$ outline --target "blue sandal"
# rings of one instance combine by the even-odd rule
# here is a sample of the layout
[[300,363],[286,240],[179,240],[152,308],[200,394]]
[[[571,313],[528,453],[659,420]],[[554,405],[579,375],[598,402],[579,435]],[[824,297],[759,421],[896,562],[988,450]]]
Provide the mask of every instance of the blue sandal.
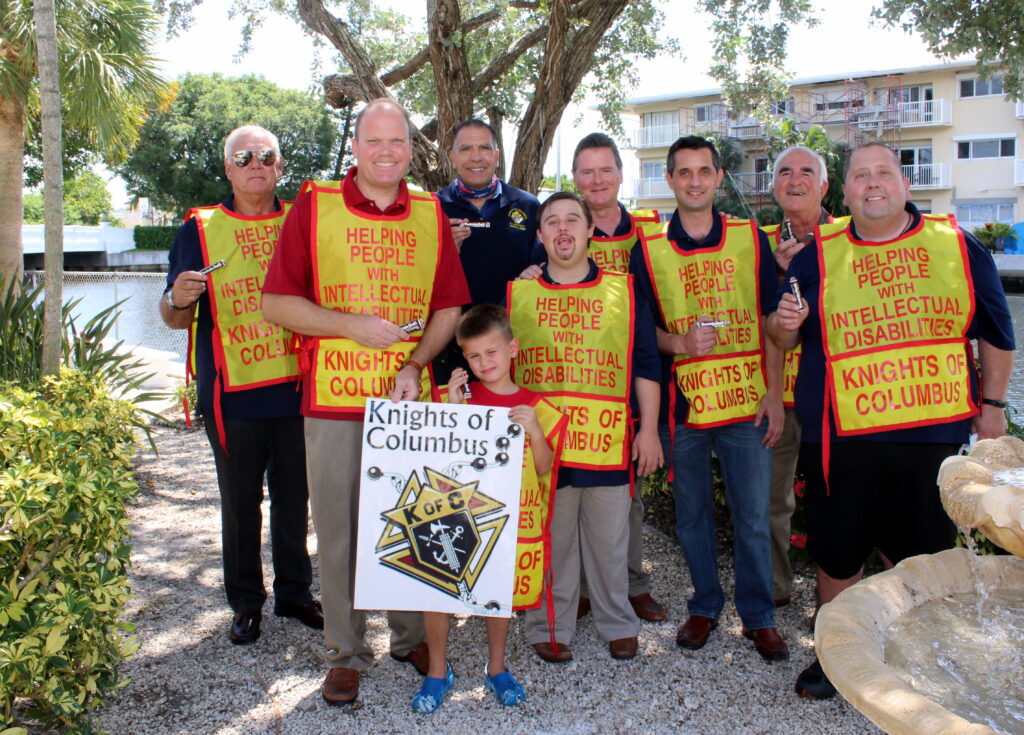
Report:
[[526,693],[522,687],[508,670],[492,677],[487,674],[487,668],[485,664],[485,685],[488,690],[493,691],[500,704],[507,706],[514,706],[526,700]]
[[426,713],[431,713],[437,710],[443,702],[446,695],[453,687],[455,678],[450,663],[446,662],[446,673],[445,678],[425,677],[421,689],[412,699],[412,708],[415,712]]

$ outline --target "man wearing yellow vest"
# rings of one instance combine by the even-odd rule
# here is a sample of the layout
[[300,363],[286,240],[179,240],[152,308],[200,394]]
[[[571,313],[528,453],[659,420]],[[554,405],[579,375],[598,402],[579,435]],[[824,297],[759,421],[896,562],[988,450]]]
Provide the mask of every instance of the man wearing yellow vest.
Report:
[[[975,434],[980,438],[999,437],[1007,428],[1004,406],[1015,346],[1007,302],[992,258],[976,239],[959,229],[951,215],[922,215],[909,200],[909,185],[894,151],[874,142],[853,151],[847,160],[843,192],[853,220],[817,226],[814,240],[793,258],[787,274],[799,281],[801,301],[785,290],[769,323],[771,338],[786,350],[801,342],[803,349],[795,396],[803,433],[799,467],[806,480],[805,504],[808,526],[808,549],[817,566],[818,603],[825,604],[862,577],[864,561],[876,547],[887,567],[913,555],[935,552],[953,546],[956,530],[941,506],[936,481],[939,464]],[[797,677],[796,693],[819,700],[836,693],[816,659]],[[970,339],[977,338],[982,375],[976,376]]]
[[[599,269],[587,253],[593,227],[588,210],[575,194],[558,191],[543,202],[538,212],[538,233],[548,257],[540,277],[509,283],[507,305],[519,346],[514,375],[516,384],[540,392],[569,416],[551,521],[552,582],[542,608],[525,612],[525,635],[540,658],[555,664],[573,659],[569,644],[576,629],[581,565],[586,569],[596,630],[615,659],[632,659],[638,651],[638,619],[628,600],[627,552],[632,463],[641,477],[661,466],[663,459],[657,435],[659,365],[655,337],[647,308],[638,307],[631,276]],[[638,410],[640,425],[633,436],[631,417]]]
[[[288,217],[264,287],[264,308],[268,318],[301,335],[300,362],[304,383],[303,406],[311,503],[317,535],[325,624],[325,660],[330,669],[320,691],[329,704],[348,704],[358,697],[360,673],[373,662],[373,653],[365,641],[365,613],[352,609],[363,414],[366,398],[389,396],[394,400],[415,400],[424,394],[423,368],[451,338],[463,304],[469,301],[469,293],[448,223],[434,194],[410,190],[404,180],[412,158],[411,124],[404,109],[388,98],[370,101],[357,116],[352,147],[358,166],[350,168],[341,182],[308,182]],[[391,612],[391,657],[411,664],[425,676],[429,659],[420,612]],[[418,319],[426,322],[424,330],[399,326]]]
[[[822,200],[828,190],[828,176],[825,162],[819,154],[804,146],[792,146],[779,153],[774,162],[772,183],[774,198],[783,211],[783,220],[791,237],[784,237],[779,224],[762,227],[770,241],[781,281],[793,257],[810,240],[817,225],[832,222],[832,216],[822,208]],[[800,445],[800,425],[795,413],[793,391],[799,365],[800,351],[798,346],[786,353],[783,370],[783,399],[785,418],[783,434],[772,450],[772,478],[770,505],[773,579],[772,590],[776,606],[784,606],[790,602],[792,587],[792,573],[788,552],[790,544],[791,518],[796,506],[793,485]]]
[[670,425],[662,427],[663,442],[671,452],[678,538],[695,588],[688,602],[688,617],[677,633],[677,644],[690,650],[704,647],[726,602],[718,575],[711,459],[712,450],[719,459],[732,519],[736,607],[743,624],[743,634],[753,640],[757,652],[768,661],[787,658],[788,649],[776,627],[771,586],[769,503],[772,447],[782,432],[781,352],[765,342],[763,324],[778,284],[768,238],[749,220],[725,220],[712,205],[723,176],[720,158],[712,142],[698,136],[680,137],[669,149],[665,177],[677,200],[677,210],[656,234],[644,230],[631,258],[631,271],[637,275],[637,286],[655,310],[659,349],[665,357],[664,408]]
[[[276,615],[292,617],[315,629],[323,628],[322,608],[310,595],[312,573],[307,548],[307,492],[302,418],[299,413],[298,368],[289,348],[291,334],[264,319],[260,306],[260,292],[264,273],[273,254],[288,206],[274,195],[283,164],[276,136],[261,127],[245,126],[230,132],[224,145],[224,166],[233,192],[222,205],[195,209],[177,233],[169,258],[168,288],[158,307],[165,323],[176,330],[193,328],[191,361],[196,367],[199,405],[215,460],[221,503],[224,587],[234,614],[228,636],[234,644],[252,643],[260,636],[261,608],[266,599],[261,562],[261,509],[265,474],[270,498],[270,526]],[[224,266],[204,276],[202,268],[223,260]]]
[[[658,221],[657,211],[628,212],[618,199],[619,190],[622,183],[622,161],[615,142],[607,134],[595,132],[580,140],[574,153],[572,168],[573,181],[593,219],[595,227],[589,250],[590,256],[598,267],[624,273],[628,270],[629,254],[637,238],[638,227]],[[643,570],[642,526],[644,511],[640,490],[636,488],[631,501],[629,515],[629,551],[628,556],[629,600],[638,617],[648,621],[664,621],[667,617],[667,610],[651,596],[650,576]],[[585,615],[590,607],[588,590],[583,579],[580,601],[580,612]]]

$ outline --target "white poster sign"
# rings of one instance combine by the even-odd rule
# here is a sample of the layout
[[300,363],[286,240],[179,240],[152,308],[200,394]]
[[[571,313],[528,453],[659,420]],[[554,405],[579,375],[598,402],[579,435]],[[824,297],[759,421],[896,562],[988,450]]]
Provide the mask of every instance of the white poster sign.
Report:
[[508,408],[368,399],[365,411],[361,474],[356,578],[354,606],[359,609],[416,610],[508,617],[511,613],[524,435],[522,427],[508,419]]

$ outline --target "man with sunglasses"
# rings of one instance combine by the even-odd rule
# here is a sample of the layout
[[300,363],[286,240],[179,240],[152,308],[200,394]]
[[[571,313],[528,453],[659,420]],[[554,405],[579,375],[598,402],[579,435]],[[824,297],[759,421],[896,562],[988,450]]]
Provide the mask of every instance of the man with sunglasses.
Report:
[[[190,362],[195,367],[199,406],[214,457],[221,500],[224,587],[234,614],[228,635],[233,644],[249,644],[259,639],[263,605],[267,596],[262,577],[261,536],[264,475],[270,498],[270,532],[274,577],[275,615],[295,618],[311,628],[323,629],[322,607],[310,594],[312,572],[307,547],[307,487],[297,362],[289,349],[291,334],[264,319],[260,305],[262,281],[290,203],[278,200],[274,192],[283,167],[277,137],[261,127],[246,125],[229,133],[224,146],[225,173],[233,192],[221,205],[193,209],[178,232],[169,255],[168,288],[158,304],[162,320],[173,329],[193,329]],[[223,265],[205,274],[203,269],[223,261]]]
[[[356,115],[352,151],[358,165],[349,169],[342,181],[307,182],[286,221],[264,288],[264,309],[269,319],[301,335],[307,467],[318,546],[325,620],[325,661],[330,668],[320,691],[331,705],[351,704],[358,696],[361,673],[373,663],[374,653],[365,641],[365,612],[353,608],[359,486],[364,410],[368,398],[389,396],[394,400],[415,400],[425,394],[424,368],[450,340],[469,292],[448,222],[435,195],[410,189],[404,181],[413,156],[412,131],[407,112],[390,98],[372,100]],[[428,674],[429,656],[420,612],[389,612],[391,658],[412,664],[422,675]],[[399,326],[422,319],[424,326]]]

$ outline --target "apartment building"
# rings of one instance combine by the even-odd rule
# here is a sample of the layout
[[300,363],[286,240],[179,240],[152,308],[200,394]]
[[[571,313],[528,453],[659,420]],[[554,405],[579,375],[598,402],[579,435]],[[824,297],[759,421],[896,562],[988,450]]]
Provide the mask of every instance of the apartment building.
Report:
[[[1003,94],[1001,75],[980,80],[971,61],[880,71],[870,71],[796,79],[791,84],[789,97],[773,105],[773,117],[793,119],[801,130],[821,124],[831,138],[853,145],[871,141],[881,141],[898,150],[915,204],[924,212],[953,212],[967,229],[989,222],[1016,223],[1024,218],[1024,103],[1009,101]],[[729,174],[754,211],[771,199],[771,166],[763,128],[751,117],[736,117],[724,106],[718,89],[712,89],[634,99],[626,103],[625,117],[635,124],[624,147],[634,150],[639,170],[630,193],[636,205],[670,213],[676,204],[664,179],[666,150],[678,136],[711,131],[734,141],[744,156],[741,168]]]

